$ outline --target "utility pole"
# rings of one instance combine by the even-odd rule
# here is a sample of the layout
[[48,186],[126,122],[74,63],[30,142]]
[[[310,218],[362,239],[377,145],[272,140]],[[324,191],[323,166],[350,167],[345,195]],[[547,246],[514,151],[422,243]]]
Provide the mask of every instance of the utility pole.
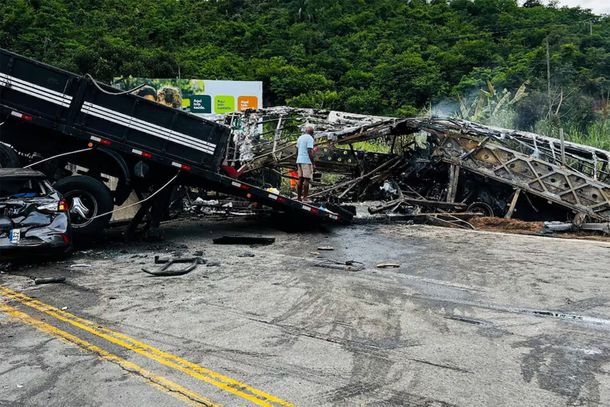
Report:
[[589,22],[590,34],[591,37],[593,34],[593,22],[591,19]]
[[549,109],[548,116],[549,120],[551,119],[552,115],[552,106],[551,85],[551,81],[550,58],[550,49],[548,35],[545,40],[546,44],[546,52],[547,74],[547,81],[548,99]]
[[565,139],[564,130],[562,126],[559,130],[561,147],[561,165],[564,166],[565,166],[566,162],[565,153]]

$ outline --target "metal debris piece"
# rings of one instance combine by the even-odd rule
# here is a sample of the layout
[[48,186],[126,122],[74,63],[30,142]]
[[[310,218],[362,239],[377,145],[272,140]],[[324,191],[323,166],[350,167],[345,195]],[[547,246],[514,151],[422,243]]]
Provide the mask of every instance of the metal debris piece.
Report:
[[154,264],[166,264],[171,262],[174,263],[187,263],[198,262],[198,264],[204,264],[206,260],[199,256],[185,257],[171,257],[163,258],[158,255],[154,255]]
[[321,246],[317,247],[317,250],[324,251],[333,251],[334,249],[334,247],[330,246]]
[[[171,259],[163,264],[160,268],[154,269],[142,268],[142,271],[153,276],[179,276],[187,274],[194,270],[200,263],[201,259],[196,258],[190,262],[180,261],[183,259]],[[186,266],[180,269],[176,269],[172,270],[171,267],[175,264],[184,264],[188,264]]]
[[582,231],[593,232],[600,232],[606,235],[610,235],[610,223],[586,223],[578,224],[562,222],[544,222],[544,229],[543,233],[550,233],[573,232],[578,232]]
[[56,277],[38,278],[34,279],[35,286],[36,285],[47,284],[60,283],[64,283],[67,279],[63,276],[60,276]]
[[398,268],[400,267],[400,263],[381,263],[376,265],[377,268]]
[[315,267],[335,269],[349,271],[362,271],[365,267],[364,263],[353,260],[345,261],[347,262],[342,262],[330,260],[324,260],[314,264]]
[[245,236],[224,236],[219,238],[213,239],[213,244],[250,245],[269,245],[275,243],[276,238],[267,237]]

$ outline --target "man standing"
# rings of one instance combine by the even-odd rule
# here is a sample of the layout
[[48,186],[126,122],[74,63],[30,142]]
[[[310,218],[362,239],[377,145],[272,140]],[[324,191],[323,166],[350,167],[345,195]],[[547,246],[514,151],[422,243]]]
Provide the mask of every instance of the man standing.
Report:
[[309,185],[313,178],[314,162],[313,148],[314,148],[313,128],[310,124],[305,127],[305,133],[300,136],[297,141],[297,159],[296,161],[299,180],[297,187],[298,199],[299,201],[308,202]]

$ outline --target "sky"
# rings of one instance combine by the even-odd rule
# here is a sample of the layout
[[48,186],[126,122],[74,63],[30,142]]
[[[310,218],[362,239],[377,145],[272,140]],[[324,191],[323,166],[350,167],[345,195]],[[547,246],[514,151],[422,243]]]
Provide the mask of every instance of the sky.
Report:
[[572,6],[580,6],[581,8],[585,8],[592,9],[594,13],[599,14],[610,14],[610,0],[559,0],[559,5]]

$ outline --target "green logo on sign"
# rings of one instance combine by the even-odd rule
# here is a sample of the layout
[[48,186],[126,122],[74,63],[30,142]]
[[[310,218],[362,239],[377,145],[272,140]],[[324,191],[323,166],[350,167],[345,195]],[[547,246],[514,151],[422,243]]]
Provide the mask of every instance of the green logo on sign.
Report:
[[190,99],[191,103],[190,104],[190,111],[193,113],[212,113],[211,97],[207,95],[201,95],[197,96],[191,96]]
[[223,95],[219,96],[214,96],[214,113],[220,114],[224,113],[235,112],[235,100],[234,96],[228,96]]

